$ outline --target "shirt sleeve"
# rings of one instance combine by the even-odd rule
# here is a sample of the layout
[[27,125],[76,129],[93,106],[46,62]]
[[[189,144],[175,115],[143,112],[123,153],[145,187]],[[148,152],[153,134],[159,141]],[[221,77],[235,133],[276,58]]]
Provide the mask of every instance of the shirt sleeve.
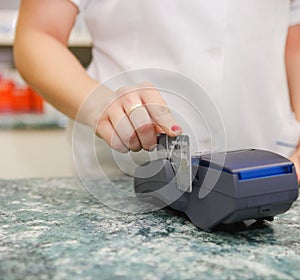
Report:
[[291,26],[294,25],[300,24],[300,0],[291,0],[290,10],[290,14],[289,23]]
[[82,11],[85,7],[89,1],[90,0],[69,0],[76,5],[79,11]]

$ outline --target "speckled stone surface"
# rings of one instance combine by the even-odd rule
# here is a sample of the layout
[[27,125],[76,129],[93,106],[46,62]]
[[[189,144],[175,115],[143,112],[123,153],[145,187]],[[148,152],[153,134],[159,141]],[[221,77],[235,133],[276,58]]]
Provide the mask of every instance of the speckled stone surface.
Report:
[[206,233],[197,229],[185,219],[162,210],[146,214],[124,214],[105,207],[87,193],[76,178],[57,178],[8,181],[0,180],[0,279],[155,279],[300,279],[300,205],[298,201],[289,212],[277,217],[274,221],[261,228],[242,231]]

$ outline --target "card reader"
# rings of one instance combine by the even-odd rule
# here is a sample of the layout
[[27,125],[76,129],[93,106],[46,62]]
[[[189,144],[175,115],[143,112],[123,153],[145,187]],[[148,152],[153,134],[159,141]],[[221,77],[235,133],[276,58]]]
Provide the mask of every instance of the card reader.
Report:
[[[219,153],[202,154],[197,156],[189,156],[189,140],[187,135],[181,135],[173,138],[162,134],[158,138],[157,159],[137,167],[135,171],[134,186],[136,195],[144,199],[151,199],[152,203],[162,207],[168,206],[175,210],[183,212],[197,228],[207,231],[211,231],[220,224],[231,224],[252,219],[273,221],[274,216],[286,212],[298,196],[298,186],[295,168],[292,162],[280,155],[269,151],[256,149],[249,149]],[[209,170],[218,175],[217,179],[211,187],[211,180],[207,177]],[[205,195],[201,195],[201,191],[206,190]]]

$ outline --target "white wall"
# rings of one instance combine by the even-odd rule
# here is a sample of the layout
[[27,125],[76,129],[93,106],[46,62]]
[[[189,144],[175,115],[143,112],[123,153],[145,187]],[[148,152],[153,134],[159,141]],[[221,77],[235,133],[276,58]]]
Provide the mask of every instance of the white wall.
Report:
[[19,5],[20,0],[0,0],[0,9],[17,9]]
[[0,130],[0,178],[8,179],[13,178],[38,177],[43,177],[72,176],[71,148],[67,140],[65,130]]

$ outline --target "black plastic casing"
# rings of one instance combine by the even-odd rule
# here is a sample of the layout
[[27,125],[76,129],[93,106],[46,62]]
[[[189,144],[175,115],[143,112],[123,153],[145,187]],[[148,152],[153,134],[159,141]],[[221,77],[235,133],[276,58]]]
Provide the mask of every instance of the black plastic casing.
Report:
[[[135,192],[142,198],[152,197],[154,203],[163,206],[169,206],[174,209],[185,213],[196,227],[209,231],[221,224],[230,224],[252,219],[266,219],[271,220],[275,216],[287,211],[298,196],[298,184],[294,164],[287,159],[275,153],[263,150],[251,149],[215,154],[206,154],[192,159],[193,177],[192,193],[179,191],[176,186],[175,174],[169,159],[160,159],[147,163],[136,169],[134,182]],[[208,168],[213,172],[218,173],[219,177],[215,184],[209,188],[210,180],[207,176]],[[199,198],[200,187],[210,189],[203,198]],[[226,159],[223,165],[221,158]],[[154,174],[149,176],[146,174]]]

